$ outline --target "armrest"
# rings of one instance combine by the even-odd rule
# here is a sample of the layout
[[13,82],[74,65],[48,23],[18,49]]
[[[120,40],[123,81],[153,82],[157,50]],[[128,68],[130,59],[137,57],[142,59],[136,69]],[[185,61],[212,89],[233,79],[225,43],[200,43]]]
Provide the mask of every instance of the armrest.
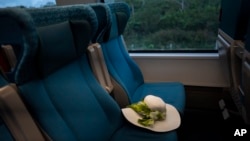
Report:
[[11,84],[0,88],[0,115],[11,132],[14,138],[17,140],[34,141],[34,140],[39,141],[45,141],[45,140],[37,125],[35,123],[27,109],[19,96],[16,88],[15,85]]

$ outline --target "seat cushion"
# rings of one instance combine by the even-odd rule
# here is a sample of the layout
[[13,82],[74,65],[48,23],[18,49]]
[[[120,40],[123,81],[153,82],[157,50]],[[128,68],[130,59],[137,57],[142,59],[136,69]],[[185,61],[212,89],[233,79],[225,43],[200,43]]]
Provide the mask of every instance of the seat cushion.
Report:
[[161,132],[155,132],[144,129],[133,125],[129,123],[127,123],[119,130],[114,134],[111,140],[112,141],[142,141],[140,140],[147,141],[177,141],[178,138],[177,135],[176,131],[165,132],[159,133]]
[[125,30],[126,24],[129,19],[130,15],[130,10],[128,5],[123,3],[112,3],[107,5],[110,7],[111,14],[111,18],[112,26],[111,25],[109,40],[102,43],[103,52],[107,66],[109,72],[112,78],[117,82],[127,95],[130,101],[130,103],[134,103],[139,101],[149,94],[151,94],[162,98],[165,102],[170,104],[177,108],[178,111],[183,114],[185,105],[185,93],[183,84],[179,82],[168,82],[146,83],[142,73],[139,67],[136,63],[130,56],[126,48],[126,45],[123,39],[122,35],[124,30]]
[[0,117],[0,140],[3,141],[14,141],[14,140],[10,132],[3,121],[2,120]]
[[183,84],[182,84],[178,82],[160,82],[156,83],[145,83],[141,85],[141,86],[137,88],[136,92],[132,95],[132,100],[131,98],[132,103],[139,102],[137,101],[143,100],[143,98],[147,95],[151,94],[162,98],[164,101],[165,102],[174,106],[179,112],[183,114],[184,113],[185,101],[185,92]]
[[[37,57],[35,60],[36,68],[33,68],[35,78],[32,79],[25,83],[18,85],[22,96],[29,106],[34,116],[43,128],[53,140],[59,141],[98,140],[108,141],[110,137],[121,124],[121,113],[119,108],[113,100],[98,83],[95,79],[91,71],[87,58],[87,54],[83,54],[79,56],[72,31],[72,24],[67,21],[38,28],[38,31],[40,39],[40,45],[36,53]],[[87,28],[91,24],[87,21],[79,21],[77,28],[81,25]],[[91,33],[91,30],[86,30],[82,34],[82,38]],[[106,113],[106,108],[110,112]],[[52,30],[54,33],[49,34]]]
[[111,135],[121,126],[122,122],[121,113],[119,108],[113,100],[98,83],[94,78],[90,68],[86,65],[83,69],[81,65],[87,63],[86,57],[83,62],[75,61],[59,69],[42,80],[35,80],[19,86],[23,97],[30,106],[30,108],[34,116],[43,128],[53,140],[57,141],[92,140],[100,141],[101,140],[105,141],[109,140]]

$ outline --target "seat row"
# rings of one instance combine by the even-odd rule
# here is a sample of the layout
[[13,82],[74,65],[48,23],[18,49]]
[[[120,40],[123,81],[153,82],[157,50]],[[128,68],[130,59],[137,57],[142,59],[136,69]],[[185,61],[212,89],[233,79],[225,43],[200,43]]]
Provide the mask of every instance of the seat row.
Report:
[[[148,83],[144,82],[142,74],[139,68],[134,61],[130,58],[125,46],[122,36],[130,15],[130,10],[128,5],[124,3],[113,3],[111,4],[99,4],[62,6],[32,9],[26,9],[12,8],[0,9],[0,16],[4,30],[1,33],[1,44],[7,44],[12,46],[16,59],[15,65],[7,74],[10,83],[15,83],[18,89],[18,93],[38,126],[49,138],[56,141],[92,140],[109,141],[114,140],[125,141],[146,140],[162,141],[169,140],[173,141],[178,139],[176,130],[159,133],[140,128],[129,123],[122,115],[121,109],[131,104],[139,101],[149,94],[153,94],[162,98],[165,102],[174,106],[182,117],[185,106],[185,94],[183,85],[179,82],[157,83]],[[100,44],[103,54],[105,65],[111,78],[114,89],[110,91],[111,95],[103,88],[93,70],[93,64],[98,60],[91,60],[89,57],[88,48],[90,44],[97,42]],[[1,136],[0,138],[12,138],[8,136]]]

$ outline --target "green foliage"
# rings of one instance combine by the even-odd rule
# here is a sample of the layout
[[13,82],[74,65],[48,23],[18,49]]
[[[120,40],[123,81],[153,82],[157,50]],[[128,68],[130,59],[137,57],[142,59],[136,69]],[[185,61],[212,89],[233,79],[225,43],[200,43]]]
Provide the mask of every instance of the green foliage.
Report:
[[214,49],[215,41],[217,34],[219,20],[219,16],[220,0],[121,0],[126,2],[130,5],[132,9],[132,13],[124,34],[128,49],[140,49],[166,49],[170,50],[197,49]]

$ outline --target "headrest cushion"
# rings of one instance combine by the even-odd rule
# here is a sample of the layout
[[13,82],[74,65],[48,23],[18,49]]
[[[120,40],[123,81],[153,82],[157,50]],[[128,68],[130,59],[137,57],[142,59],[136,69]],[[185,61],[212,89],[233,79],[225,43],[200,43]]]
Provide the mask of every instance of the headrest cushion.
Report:
[[16,83],[20,83],[34,77],[32,74],[32,70],[28,68],[33,68],[34,62],[35,53],[37,48],[38,42],[38,37],[35,26],[31,17],[27,12],[22,9],[18,8],[3,8],[5,9],[0,9],[0,18],[7,18],[12,20],[12,21],[17,23],[17,24],[20,28],[22,37],[22,41],[23,53],[21,58],[16,66],[16,72],[14,78]]
[[130,7],[125,3],[110,3],[112,4],[108,4],[110,8],[112,14],[111,15],[111,22],[112,22],[110,34],[109,39],[112,39],[119,36],[119,35],[123,34],[124,31],[128,21],[130,17]]
[[[84,4],[80,4],[78,5],[69,5],[65,6],[47,7],[43,8],[27,9],[27,10],[32,16],[36,26],[40,27],[59,23],[66,21],[71,21],[72,31],[73,29],[73,34],[76,35],[75,38],[78,38],[76,44],[77,50],[78,55],[82,55],[86,50],[87,45],[96,33],[98,25],[96,15],[94,11],[89,5]],[[91,32],[87,31],[84,30],[91,30]],[[84,34],[87,32],[89,34]],[[82,38],[82,40],[80,39],[79,38]],[[90,23],[88,24],[85,23]],[[82,25],[79,24],[84,24]]]
[[108,4],[101,3],[98,3],[94,4],[90,4],[90,5],[94,10],[96,14],[98,22],[98,28],[96,34],[93,39],[92,41],[95,42],[102,42],[108,40],[110,27],[111,27],[111,12],[108,6],[106,5]]
[[4,16],[1,16],[0,19],[1,20],[0,25],[0,44],[18,44],[22,43],[22,35],[20,27],[18,23],[13,18]]
[[68,63],[73,60],[77,58],[76,52],[74,46],[74,41],[70,25],[68,21],[65,22],[56,24],[38,28],[38,32],[40,37],[40,45],[38,52],[38,69],[42,76],[43,77],[47,76],[49,74],[58,69],[62,66]]
[[97,30],[98,24],[95,12],[94,11],[89,5],[83,4],[80,4],[76,5],[71,5],[63,6],[49,7],[41,8],[27,9],[27,10],[31,15],[37,27],[60,23],[66,21],[78,21],[85,20],[89,22],[91,26],[92,30],[91,35],[88,35],[92,38],[95,34]]

